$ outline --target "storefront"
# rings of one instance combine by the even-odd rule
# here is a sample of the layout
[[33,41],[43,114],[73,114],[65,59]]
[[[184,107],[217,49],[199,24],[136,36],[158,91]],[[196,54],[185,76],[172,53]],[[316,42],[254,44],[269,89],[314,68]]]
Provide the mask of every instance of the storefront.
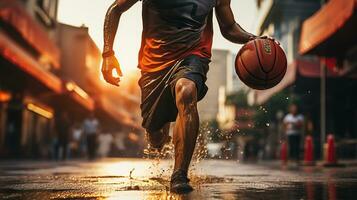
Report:
[[[1,66],[0,73],[0,83],[2,98],[0,102],[0,116],[1,130],[0,130],[2,141],[0,138],[1,144],[1,155],[12,157],[16,156],[23,157],[36,156],[45,157],[49,156],[45,145],[49,144],[48,140],[51,136],[51,130],[54,114],[54,109],[51,103],[52,96],[57,94],[57,92],[50,89],[40,82],[39,79],[29,75],[20,70],[18,65],[15,65],[7,60],[3,56],[0,59]],[[37,148],[41,146],[41,150]],[[42,76],[46,76],[44,73]]]
[[13,158],[18,157],[48,157],[51,134],[51,130],[53,125],[54,109],[51,100],[54,96],[62,92],[62,82],[53,72],[59,68],[59,51],[55,44],[49,37],[45,29],[30,16],[22,4],[16,1],[2,1],[0,5],[0,45],[0,121],[1,125],[0,132],[0,156]]
[[342,151],[340,155],[347,157],[357,157],[355,150],[357,143],[357,93],[357,31],[356,27],[357,21],[357,0],[347,0],[343,1],[337,0],[330,0],[317,12],[311,17],[304,21],[300,41],[299,53],[302,55],[317,55],[320,61],[318,68],[306,68],[301,72],[315,79],[310,81],[315,81],[315,85],[320,86],[316,88],[317,94],[315,103],[317,108],[315,113],[319,113],[319,119],[320,131],[319,138],[322,143],[326,142],[326,134],[334,134]]

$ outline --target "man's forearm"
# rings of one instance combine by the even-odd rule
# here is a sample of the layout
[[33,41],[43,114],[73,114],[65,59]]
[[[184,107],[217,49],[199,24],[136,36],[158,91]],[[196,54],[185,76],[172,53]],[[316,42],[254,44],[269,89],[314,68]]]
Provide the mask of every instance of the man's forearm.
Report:
[[115,37],[117,31],[120,18],[120,17],[122,13],[120,9],[119,10],[119,5],[116,3],[115,3],[111,5],[108,10],[105,17],[104,28],[104,43],[103,52],[109,52],[113,50],[113,45]]
[[231,8],[231,0],[215,0],[217,1],[216,10],[216,14],[219,24],[222,35],[228,40],[234,43],[237,43],[242,44],[246,43],[251,39],[255,38],[256,36],[252,34],[245,31],[235,20],[234,15]]
[[227,27],[226,30],[222,30],[222,33],[225,38],[230,41],[234,43],[242,44],[246,43],[253,38],[257,37],[253,34],[249,33],[242,28],[241,28],[239,24],[235,23],[230,27]]

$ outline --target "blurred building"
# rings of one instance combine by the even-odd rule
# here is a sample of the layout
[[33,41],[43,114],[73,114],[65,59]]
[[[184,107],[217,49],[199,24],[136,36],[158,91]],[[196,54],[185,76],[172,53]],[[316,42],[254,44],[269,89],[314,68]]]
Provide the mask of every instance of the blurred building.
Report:
[[54,41],[54,31],[56,19],[57,1],[40,1],[30,0],[26,1],[6,0],[0,1],[0,101],[0,152],[1,156],[46,156],[49,152],[45,150],[50,145],[51,129],[53,124],[54,110],[54,106],[51,100],[54,96],[61,94],[62,90],[62,82],[55,74],[60,67],[60,52]]
[[74,27],[58,23],[56,18],[57,12],[57,0],[1,0],[0,5],[0,157],[16,158],[21,157],[49,158],[53,147],[53,142],[58,133],[54,130],[55,117],[60,113],[64,112],[69,114],[72,123],[80,123],[90,112],[95,112],[102,123],[102,130],[108,132],[124,131],[124,135],[130,132],[141,133],[138,107],[140,101],[129,93],[119,92],[109,87],[100,80],[100,70],[101,55],[100,51],[88,34],[87,27]]
[[[320,75],[320,138],[321,142],[326,142],[326,134],[334,134],[338,141],[339,156],[346,158],[357,158],[357,154],[356,150],[357,144],[357,60],[357,27],[357,0],[347,0],[343,1],[337,0],[330,0],[325,3],[320,10],[303,22],[299,46],[299,53],[302,55],[314,55],[319,57],[320,65],[317,70]],[[311,101],[319,102],[315,99]],[[310,69],[310,73],[314,70]]]
[[293,84],[296,78],[297,66],[298,65],[302,66],[313,65],[319,66],[316,59],[312,58],[301,59],[298,53],[299,40],[300,40],[301,25],[305,19],[306,19],[320,8],[320,0],[303,1],[295,0],[257,0],[258,11],[257,34],[260,35],[269,35],[275,37],[280,43],[286,54],[288,62],[288,69],[284,78],[278,85],[270,89],[261,91],[255,90],[251,90],[248,100],[250,104],[257,104],[259,105],[264,103],[276,93],[284,89],[288,86]]
[[[288,59],[288,69],[285,77],[278,85],[273,88],[261,91],[251,90],[248,98],[250,105],[264,105],[273,96],[283,90],[288,91],[289,97],[293,97],[300,106],[301,110],[313,124],[311,133],[314,137],[316,147],[321,147],[321,142],[325,141],[325,134],[334,133],[342,145],[344,139],[351,138],[356,138],[356,96],[355,92],[357,87],[356,82],[357,74],[352,59],[356,54],[356,46],[355,31],[355,17],[356,1],[352,0],[341,1],[337,0],[331,0],[320,8],[321,0],[312,0],[308,1],[298,0],[258,0],[257,4],[259,11],[257,30],[257,34],[270,35],[278,39],[285,51]],[[320,59],[323,57],[331,57],[328,59]],[[316,148],[318,153],[320,148]]]
[[[136,130],[140,129],[140,120],[139,122],[136,117],[140,114],[134,109],[139,107],[139,100],[127,98],[126,96],[131,94],[122,95],[120,91],[123,93],[127,90],[119,90],[116,86],[115,90],[108,91],[110,87],[108,84],[103,82],[100,77],[101,52],[89,35],[87,27],[76,27],[64,24],[58,24],[57,31],[57,35],[58,43],[62,53],[62,67],[59,73],[62,78],[66,81],[66,86],[74,91],[78,88],[84,88],[80,93],[88,102],[88,99],[92,98],[96,106],[96,114],[100,117],[101,121],[107,132],[110,131],[118,131],[125,127]],[[88,107],[89,109],[88,103],[83,102],[83,106]]]
[[233,91],[233,82],[235,73],[232,71],[234,70],[233,63],[233,55],[229,51],[225,50],[220,50],[214,49],[212,52],[212,61],[210,64],[210,68],[207,75],[207,79],[206,83],[209,88],[207,94],[203,100],[198,104],[198,108],[200,116],[201,121],[210,121],[214,120],[223,121],[228,120],[229,115],[234,115],[234,111],[232,114],[232,109],[226,106],[226,98],[227,94]]

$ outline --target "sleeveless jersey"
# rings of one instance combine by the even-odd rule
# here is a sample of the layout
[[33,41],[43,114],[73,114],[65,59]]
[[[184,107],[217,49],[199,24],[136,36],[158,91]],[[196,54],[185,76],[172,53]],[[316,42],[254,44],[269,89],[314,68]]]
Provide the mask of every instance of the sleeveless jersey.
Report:
[[139,54],[139,67],[142,71],[153,72],[161,70],[173,65],[179,60],[189,55],[195,55],[210,59],[211,53],[213,33],[212,20],[213,9],[215,5],[215,0],[143,0],[142,13],[143,25],[143,29],[141,47]]

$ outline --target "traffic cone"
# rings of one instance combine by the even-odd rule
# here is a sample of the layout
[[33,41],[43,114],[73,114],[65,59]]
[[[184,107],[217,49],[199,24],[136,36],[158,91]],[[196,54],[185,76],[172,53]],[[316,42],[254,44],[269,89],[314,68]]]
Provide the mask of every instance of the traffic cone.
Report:
[[313,148],[313,140],[312,136],[308,135],[308,137],[307,135],[305,139],[304,150],[304,163],[302,163],[306,166],[311,166],[315,165],[314,159],[313,156],[314,151]]
[[287,162],[287,145],[285,141],[283,142],[282,142],[281,146],[280,155],[282,163],[282,164],[286,164]]
[[336,155],[336,151],[335,140],[333,134],[329,134],[327,140],[326,157],[325,157],[326,159],[324,165],[326,167],[341,167],[345,165],[343,165],[338,163]]

